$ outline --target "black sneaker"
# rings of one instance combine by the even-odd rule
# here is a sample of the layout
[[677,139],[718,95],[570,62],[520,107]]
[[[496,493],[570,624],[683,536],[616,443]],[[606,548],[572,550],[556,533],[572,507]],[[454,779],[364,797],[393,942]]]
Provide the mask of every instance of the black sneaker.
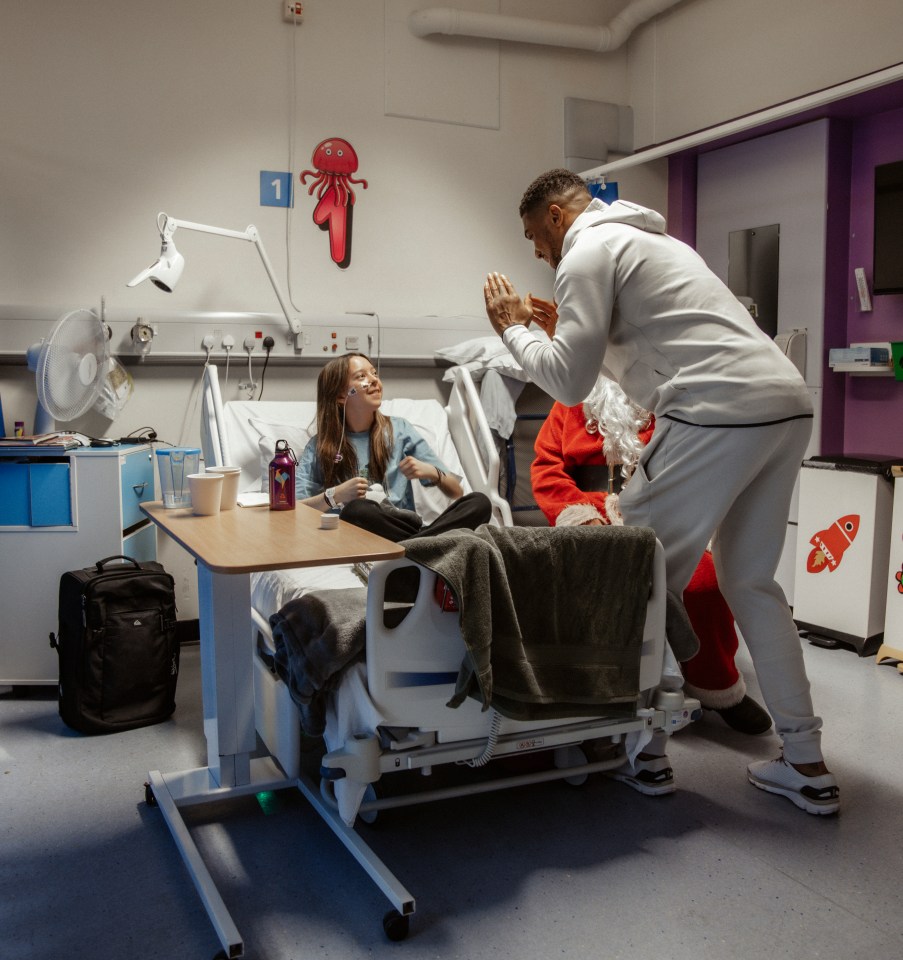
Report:
[[740,702],[730,707],[714,709],[731,728],[741,733],[749,735],[762,735],[772,727],[772,720],[769,714],[751,697],[744,695]]

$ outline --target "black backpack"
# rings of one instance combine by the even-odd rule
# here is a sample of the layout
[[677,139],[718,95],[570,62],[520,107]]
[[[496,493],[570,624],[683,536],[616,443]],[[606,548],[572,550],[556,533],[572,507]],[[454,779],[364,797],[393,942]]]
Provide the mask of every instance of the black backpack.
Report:
[[158,562],[139,562],[129,557],[117,556],[98,561],[94,567],[68,572],[61,576],[59,594],[59,633],[49,637],[59,656],[59,715],[68,726],[83,733],[107,733],[163,722],[174,712],[179,663],[174,580]]

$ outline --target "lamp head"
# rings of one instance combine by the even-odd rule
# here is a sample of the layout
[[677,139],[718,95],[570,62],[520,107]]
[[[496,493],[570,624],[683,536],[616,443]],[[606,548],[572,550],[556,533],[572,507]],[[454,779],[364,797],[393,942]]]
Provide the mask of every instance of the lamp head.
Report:
[[164,237],[160,256],[153,264],[141,272],[126,285],[131,288],[148,279],[160,289],[166,292],[172,292],[179,280],[184,267],[184,257],[178,252],[172,239]]

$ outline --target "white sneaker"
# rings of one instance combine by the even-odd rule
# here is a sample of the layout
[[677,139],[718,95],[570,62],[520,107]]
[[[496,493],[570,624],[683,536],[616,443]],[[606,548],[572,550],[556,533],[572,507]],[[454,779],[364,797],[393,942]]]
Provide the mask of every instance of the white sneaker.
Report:
[[811,777],[803,775],[781,756],[774,760],[753,762],[747,768],[749,782],[758,788],[768,792],[786,797],[796,805],[810,814],[825,815],[836,813],[840,808],[839,789],[836,779],[832,773]]
[[667,756],[663,756],[646,759],[638,757],[633,767],[628,762],[607,774],[612,778],[627,785],[641,793],[651,796],[658,796],[672,793],[676,790],[673,772]]

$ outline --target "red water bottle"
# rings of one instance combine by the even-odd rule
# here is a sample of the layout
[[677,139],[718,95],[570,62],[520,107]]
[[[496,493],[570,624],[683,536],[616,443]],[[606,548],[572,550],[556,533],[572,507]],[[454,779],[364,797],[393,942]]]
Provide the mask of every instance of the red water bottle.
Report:
[[295,485],[295,468],[298,462],[291,448],[286,440],[277,440],[274,459],[269,463],[268,474],[269,508],[273,510],[290,510],[295,509],[296,502]]

